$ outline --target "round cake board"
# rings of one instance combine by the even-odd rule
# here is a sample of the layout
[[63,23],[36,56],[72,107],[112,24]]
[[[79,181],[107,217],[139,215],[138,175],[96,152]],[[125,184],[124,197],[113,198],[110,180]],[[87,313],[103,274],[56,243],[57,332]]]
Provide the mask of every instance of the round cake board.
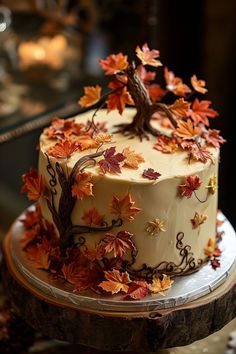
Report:
[[[76,343],[104,350],[125,351],[151,351],[156,353],[159,349],[185,345],[202,338],[218,330],[236,316],[236,268],[232,263],[229,270],[225,272],[224,282],[220,282],[216,288],[212,289],[206,294],[191,301],[172,307],[148,307],[143,310],[130,306],[128,312],[123,308],[117,308],[113,303],[113,308],[98,306],[89,307],[86,299],[85,306],[69,301],[65,298],[59,298],[53,291],[49,294],[32,282],[20,271],[15,261],[15,255],[12,251],[15,240],[15,231],[14,226],[6,236],[3,245],[4,262],[2,267],[3,271],[3,282],[7,293],[19,315],[23,317],[32,327],[48,336],[73,343]],[[226,221],[226,233],[230,224]],[[231,243],[227,247],[232,248]]]

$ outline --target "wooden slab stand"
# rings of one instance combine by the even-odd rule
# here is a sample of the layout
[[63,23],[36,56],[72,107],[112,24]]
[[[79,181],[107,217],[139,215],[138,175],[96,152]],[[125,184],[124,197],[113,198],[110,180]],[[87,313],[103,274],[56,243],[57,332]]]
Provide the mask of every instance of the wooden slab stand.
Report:
[[18,314],[25,319],[27,323],[37,330],[50,337],[103,350],[156,352],[160,349],[186,345],[207,336],[221,328],[236,316],[236,267],[224,283],[211,293],[185,305],[172,308],[149,312],[139,312],[125,313],[105,312],[85,309],[47,295],[29,283],[16,268],[10,252],[11,232],[9,232],[5,238],[3,245],[3,252],[4,258],[2,266],[2,277],[5,290]]

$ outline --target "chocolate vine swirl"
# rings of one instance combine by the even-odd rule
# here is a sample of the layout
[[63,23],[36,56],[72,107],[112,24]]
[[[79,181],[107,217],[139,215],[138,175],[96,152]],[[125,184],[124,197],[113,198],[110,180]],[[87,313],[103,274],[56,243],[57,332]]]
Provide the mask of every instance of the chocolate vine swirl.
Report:
[[130,275],[131,275],[135,278],[145,278],[148,280],[152,281],[153,276],[159,276],[163,274],[163,273],[170,276],[179,275],[177,276],[184,275],[194,272],[204,263],[203,259],[195,259],[191,250],[191,245],[183,245],[184,234],[183,232],[179,232],[176,237],[176,247],[179,252],[181,259],[179,265],[172,262],[163,261],[154,267],[147,266],[147,264],[143,264],[141,268],[137,270],[132,269],[132,265],[135,263],[136,255],[133,256],[130,262],[123,263],[123,268],[128,271]]

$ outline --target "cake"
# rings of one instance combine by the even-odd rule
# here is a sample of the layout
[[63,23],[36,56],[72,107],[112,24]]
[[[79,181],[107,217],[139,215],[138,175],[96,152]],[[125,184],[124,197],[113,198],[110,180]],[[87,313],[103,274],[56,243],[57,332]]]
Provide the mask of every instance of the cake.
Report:
[[[189,97],[206,93],[205,82],[194,75],[191,79],[192,89],[171,71],[164,69],[166,88],[151,83],[156,73],[145,70],[145,65],[160,67],[159,51],[149,49],[146,43],[142,48],[137,47],[136,53],[142,64],[136,67],[134,63],[129,64],[127,57],[121,53],[109,56],[99,62],[106,75],[113,77],[108,87],[112,90],[102,96],[100,86],[85,88],[85,94],[80,100],[80,105],[86,108],[98,103],[98,107],[66,120],[56,117],[40,136],[38,170],[32,169],[23,176],[24,185],[23,190],[28,193],[28,198],[37,202],[35,211],[27,211],[23,223],[26,231],[21,241],[26,256],[36,268],[44,269],[72,284],[76,291],[91,290],[113,294],[123,292],[126,298],[139,299],[150,293],[161,293],[172,286],[174,277],[189,274],[196,271],[209,260],[214,268],[221,266],[219,259],[221,252],[218,246],[216,229],[219,146],[224,140],[216,129],[209,129],[209,118],[214,118],[219,114],[209,106],[212,102],[196,98],[190,102]],[[164,103],[168,93],[172,97],[172,103]],[[134,105],[134,108],[125,108],[125,104]]]

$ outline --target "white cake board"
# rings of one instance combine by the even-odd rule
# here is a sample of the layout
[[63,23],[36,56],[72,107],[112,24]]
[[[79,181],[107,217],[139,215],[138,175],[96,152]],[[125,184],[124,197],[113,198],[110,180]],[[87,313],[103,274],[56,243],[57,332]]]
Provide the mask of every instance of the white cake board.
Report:
[[221,266],[215,270],[212,267],[209,263],[205,265],[198,271],[187,276],[176,277],[174,283],[170,289],[165,292],[165,297],[158,294],[150,295],[141,300],[135,300],[123,301],[124,295],[102,296],[89,291],[80,294],[73,292],[73,288],[70,284],[57,279],[55,280],[51,279],[46,271],[35,269],[30,262],[24,257],[19,240],[23,237],[24,230],[21,221],[25,215],[23,214],[18,218],[13,226],[12,231],[13,236],[11,246],[12,257],[19,272],[34,286],[50,297],[62,300],[86,309],[98,309],[102,311],[125,312],[132,312],[153,311],[165,308],[171,308],[185,304],[198,298],[210,293],[225,281],[234,268],[236,253],[236,235],[232,226],[222,213],[219,213],[218,218],[225,221],[218,231],[225,232],[218,247],[223,251],[220,260]]

